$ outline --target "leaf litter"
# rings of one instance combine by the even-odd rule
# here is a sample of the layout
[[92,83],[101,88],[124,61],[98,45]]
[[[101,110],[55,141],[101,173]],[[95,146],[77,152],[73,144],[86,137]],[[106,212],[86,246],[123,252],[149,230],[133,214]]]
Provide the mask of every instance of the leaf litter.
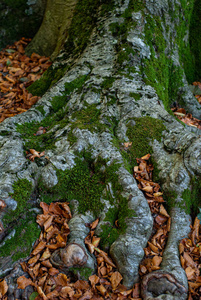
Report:
[[[34,245],[30,256],[27,262],[22,262],[21,267],[27,273],[27,277],[23,276],[19,277],[17,281],[19,289],[24,289],[29,285],[33,286],[36,294],[35,300],[58,299],[62,300],[67,299],[73,300],[80,299],[88,299],[97,300],[110,299],[115,300],[132,299],[136,299],[140,300],[140,283],[136,283],[133,288],[128,290],[122,283],[122,277],[109,255],[99,248],[100,237],[95,236],[95,231],[99,218],[90,224],[84,224],[91,229],[89,233],[85,239],[85,243],[90,253],[95,255],[97,263],[97,269],[96,274],[91,275],[87,282],[78,278],[76,281],[67,273],[63,271],[60,265],[57,269],[51,262],[51,256],[55,250],[65,247],[68,241],[68,236],[70,232],[68,225],[68,221],[72,218],[68,203],[64,202],[59,202],[48,204],[41,202],[40,205],[44,212],[37,216],[37,222],[41,227],[41,233]],[[149,204],[154,221],[153,231],[151,236],[144,251],[145,254],[139,268],[139,275],[142,277],[146,274],[159,269],[171,224],[171,219],[165,208],[165,202],[159,184],[152,181],[153,164],[149,163],[150,153],[136,160],[139,165],[134,167],[134,176],[138,183],[138,188],[142,190]],[[185,271],[188,279],[189,287],[189,295],[188,300],[195,299],[200,299],[201,291],[200,261],[201,253],[201,227],[199,219],[196,217],[189,238],[184,239],[180,242],[179,249],[181,264]],[[7,300],[7,293],[8,287],[5,279],[0,282],[0,295],[3,300]]]
[[[119,300],[124,299],[140,299],[140,287],[139,282],[135,284],[132,289],[128,290],[121,284],[122,277],[112,260],[107,253],[98,248],[100,238],[93,235],[94,231],[99,221],[99,218],[90,224],[85,224],[90,227],[90,234],[84,239],[89,251],[95,255],[97,262],[97,273],[89,277],[89,282],[78,279],[75,283],[60,269],[55,268],[50,261],[51,255],[55,250],[66,246],[69,233],[68,222],[71,218],[71,213],[67,203],[52,203],[49,205],[42,202],[40,205],[43,210],[43,214],[37,216],[37,223],[42,227],[39,239],[35,243],[32,252],[28,261],[21,263],[22,269],[27,272],[29,278],[22,276],[17,279],[18,288],[24,289],[29,285],[33,286],[35,290],[35,300],[48,299],[90,299],[94,300],[111,299]],[[34,53],[29,57],[25,55],[25,48],[31,39],[22,38],[21,40],[6,48],[0,52],[0,122],[7,118],[26,111],[41,98],[34,96],[25,89],[42,75],[42,74],[51,64],[49,58],[40,56]],[[164,206],[164,202],[159,184],[152,182],[153,165],[148,162],[151,154],[148,154],[136,160],[139,165],[134,167],[134,176],[138,182],[138,188],[142,190],[149,204],[154,221],[153,231],[147,246],[144,250],[145,254],[144,258],[139,267],[139,274],[141,277],[150,272],[160,269],[163,254],[171,224],[171,219]],[[196,218],[193,225],[188,239],[184,239],[180,242],[179,249],[181,264],[185,271],[188,279],[189,287],[189,295],[188,300],[195,299],[200,299],[201,291],[200,261],[201,253],[201,229],[200,220]],[[177,106],[171,109],[175,116],[188,125],[201,129],[201,121],[193,117],[182,108]],[[0,299],[7,300],[7,294],[8,286],[5,279],[0,280]],[[28,149],[26,157],[34,162],[35,157],[41,157],[45,155],[44,151],[40,153],[34,149]],[[34,135],[40,135],[46,133],[47,127],[40,127]],[[5,205],[4,201],[0,199],[0,210],[4,209]],[[128,148],[133,144],[130,142],[124,143],[124,149]],[[195,95],[199,103],[201,103],[201,95]],[[194,82],[193,85],[201,87],[201,82]],[[0,230],[4,227],[0,223]]]
[[52,63],[50,62],[49,57],[41,56],[35,53],[34,53],[29,57],[25,55],[25,49],[28,44],[32,39],[23,38],[12,45],[7,47],[0,52],[0,123],[4,120],[9,117],[11,117],[26,111],[41,98],[37,96],[34,96],[27,91],[27,86],[28,87],[35,81],[41,77],[45,70],[47,70]]

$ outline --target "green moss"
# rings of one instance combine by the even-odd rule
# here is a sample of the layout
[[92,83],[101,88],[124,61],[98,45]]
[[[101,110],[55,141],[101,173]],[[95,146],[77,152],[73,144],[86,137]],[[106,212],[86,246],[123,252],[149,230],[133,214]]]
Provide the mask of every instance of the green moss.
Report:
[[132,142],[132,144],[130,148],[126,151],[122,151],[122,155],[123,155],[129,160],[130,164],[131,167],[136,164],[136,158],[139,158],[148,153],[153,153],[152,147],[148,144],[155,139],[159,141],[161,141],[162,136],[162,132],[167,129],[166,128],[161,120],[152,118],[147,116],[146,117],[136,118],[132,120],[136,122],[134,126],[132,126],[132,122],[129,122],[127,126],[128,128],[126,133],[128,137],[130,142]]
[[201,20],[201,4],[199,0],[192,1],[192,3],[194,3],[193,11],[192,12],[190,22],[190,38],[189,36],[190,44],[191,56],[191,60],[187,60],[187,62],[191,61],[192,63],[189,67],[189,62],[188,65],[188,70],[192,70],[191,71],[189,76],[189,72],[186,72],[188,81],[191,83],[195,80],[200,80],[201,60],[201,40],[200,36]]
[[133,92],[129,93],[129,96],[135,99],[136,100],[140,100],[141,99],[141,95],[137,93],[131,93]]
[[[169,0],[170,14],[172,17],[172,21],[175,25],[175,33],[176,31],[175,42],[178,47],[180,59],[180,62],[184,69],[186,75],[187,81],[191,84],[195,79],[196,68],[200,70],[198,65],[195,65],[195,61],[196,53],[194,53],[194,50],[199,52],[199,48],[200,38],[195,34],[199,33],[198,29],[200,20],[199,16],[199,6],[201,9],[201,5],[197,3],[200,1],[187,1],[183,0],[179,3],[175,3],[175,8],[171,7],[172,3]],[[186,37],[187,31],[190,26],[190,44]],[[194,5],[194,11],[192,10]],[[174,20],[177,19],[177,22]]]
[[185,189],[182,194],[182,200],[183,198],[182,206],[187,214],[191,214],[194,219],[196,215],[197,215],[199,211],[200,201],[201,185],[200,178],[195,177],[191,179],[191,188],[189,189]]
[[89,75],[84,75],[82,76],[81,76],[70,82],[66,82],[65,85],[65,94],[68,95],[72,93],[75,89],[78,89],[78,92],[81,92],[82,87],[86,81],[88,78],[89,80]]
[[[121,185],[119,183],[118,176],[116,172],[119,168],[119,164],[115,164],[107,168],[107,182],[113,183],[112,184],[112,191],[113,189],[115,199],[118,199],[115,207],[109,209],[104,220],[108,223],[106,224],[101,226],[102,230],[102,232],[100,235],[101,239],[100,243],[102,248],[104,248],[108,249],[111,245],[118,237],[120,234],[124,234],[126,230],[127,227],[126,220],[131,217],[136,216],[135,211],[128,208],[128,200],[130,200],[126,198],[121,196],[121,193],[123,189]],[[118,222],[118,229],[115,224],[115,223],[116,219]],[[109,195],[108,195],[107,199],[110,199],[111,203],[113,202]]]
[[2,136],[6,136],[11,134],[12,133],[6,130],[2,130],[1,128],[0,135]]
[[165,191],[163,197],[166,202],[168,207],[168,211],[170,212],[171,208],[176,206],[176,199],[178,195],[177,194],[175,191],[171,191],[169,190],[170,191]]
[[68,99],[66,95],[62,95],[64,96],[56,96],[52,98],[51,102],[53,111],[56,112],[57,112],[66,105],[69,99]]
[[[126,220],[130,217],[136,216],[135,211],[133,210],[128,209],[128,199],[125,198],[120,195],[119,191],[121,191],[121,186],[119,186],[118,192],[117,194],[117,190],[114,195],[118,197],[118,207],[112,208],[109,209],[106,215],[106,218],[103,220],[107,222],[108,223],[101,226],[102,230],[102,232],[100,235],[101,238],[100,243],[101,248],[106,249],[104,248],[109,249],[109,248],[112,244],[119,236],[120,235],[125,233],[127,227]],[[115,222],[116,220],[118,223],[118,227],[116,227]]]
[[43,116],[45,115],[45,113],[44,106],[42,105],[38,105],[40,106],[34,107],[39,111],[40,111]]
[[[182,81],[184,73],[183,68],[175,65],[175,64],[168,56],[166,52],[167,45],[163,35],[165,35],[164,28],[166,26],[162,26],[162,22],[165,22],[161,18],[156,16],[152,17],[150,16],[146,16],[145,35],[146,41],[150,48],[151,54],[150,59],[145,59],[144,64],[141,71],[145,73],[144,82],[154,87],[160,99],[162,100],[166,110],[171,114],[170,106],[174,101],[178,102],[182,106],[184,104],[182,100],[182,94],[178,91],[183,85],[183,81]],[[193,76],[192,77],[191,71],[193,68],[192,54],[188,45],[185,41],[186,29],[186,22],[181,18],[185,18],[189,19],[189,17],[183,16],[180,12],[180,8],[178,8],[178,12],[174,10],[169,14],[176,13],[175,18],[180,18],[179,25],[175,25],[176,26],[176,35],[172,41],[172,31],[170,36],[171,42],[178,45],[181,66],[183,65],[186,75],[188,80],[192,80]],[[188,6],[185,11],[188,16],[189,16],[192,9]],[[175,24],[175,20],[172,15],[173,20],[174,24]],[[169,5],[171,8],[171,4],[169,1]],[[171,49],[170,51],[170,57],[171,55]]]
[[69,68],[66,66],[60,66],[60,65],[57,67],[50,66],[43,74],[40,78],[33,83],[27,88],[30,93],[37,96],[41,96],[51,87],[60,79],[61,79],[67,70]]
[[[65,107],[69,100],[69,95],[76,89],[80,92],[84,83],[88,78],[87,74],[79,77],[71,82],[65,84],[65,90],[62,96],[57,96],[53,97],[51,102],[52,106],[52,112],[45,118],[41,122],[37,122],[25,123],[21,125],[17,125],[17,131],[21,133],[21,137],[26,141],[24,145],[25,150],[34,149],[38,151],[42,151],[55,148],[55,141],[54,132],[49,132],[56,124],[59,130],[64,127],[69,123],[68,116],[68,108]],[[76,126],[86,128],[88,123],[89,122],[94,123],[96,117],[100,114],[98,109],[96,111],[94,106],[90,106],[85,110],[84,110],[79,113],[75,113],[75,117],[78,116],[79,121],[75,122],[72,127],[72,131]],[[38,130],[39,127],[48,127],[48,131],[46,133],[39,136],[34,135]],[[91,128],[95,125],[91,124]],[[72,133],[68,135],[72,137]],[[100,123],[98,126],[101,127]]]
[[77,111],[72,114],[72,118],[75,118],[75,122],[73,122],[71,126],[71,130],[69,134],[68,135],[68,139],[71,143],[77,140],[75,136],[73,135],[73,131],[75,128],[86,129],[92,132],[96,131],[97,132],[101,132],[105,130],[105,125],[100,122],[100,117],[101,113],[100,109],[97,109],[97,105],[95,104],[89,105],[87,104],[84,108],[79,111]]
[[33,244],[38,237],[40,233],[40,229],[35,220],[35,216],[32,216],[34,215],[30,213],[24,218],[22,218],[18,219],[17,224],[15,227],[16,232],[14,236],[9,239],[6,240],[4,245],[0,247],[0,256],[2,257],[6,257],[11,255],[13,261],[17,261],[17,260],[28,256],[29,255]]
[[68,272],[72,272],[75,276],[76,277],[80,278],[78,277],[80,277],[81,280],[88,280],[89,277],[93,274],[94,270],[89,268],[83,267],[72,267],[68,269]]
[[99,169],[95,171],[93,162],[89,155],[83,152],[83,158],[77,157],[75,161],[77,165],[70,170],[61,171],[63,170],[57,170],[58,184],[54,187],[48,190],[40,189],[38,190],[41,195],[41,199],[46,202],[46,200],[52,198],[57,197],[57,199],[61,199],[69,202],[73,199],[77,199],[79,202],[79,211],[82,213],[89,209],[94,212],[97,217],[103,206],[100,201],[100,197],[105,186],[104,174],[100,172]]
[[30,198],[33,188],[31,182],[30,182],[26,179],[18,179],[18,181],[14,182],[13,187],[14,192],[9,195],[17,202],[17,207],[14,211],[10,211],[9,214],[6,214],[3,219],[4,226],[5,225],[6,225],[10,222],[12,222],[18,219],[20,215],[26,211],[30,208],[30,203],[29,205],[28,201]]
[[[111,205],[116,205],[116,209],[109,210],[106,220],[108,220],[111,226],[104,226],[101,236],[101,245],[112,244],[119,234],[124,233],[126,229],[126,218],[131,217],[135,214],[133,210],[128,209],[128,199],[121,197],[122,187],[118,182],[118,176],[116,173],[120,166],[118,163],[114,163],[109,167],[106,165],[107,161],[99,157],[96,161],[92,160],[90,152],[81,152],[75,160],[76,166],[69,170],[61,171],[63,170],[57,170],[58,184],[52,188],[47,189],[42,183],[39,184],[38,191],[41,197],[41,201],[48,203],[56,200],[60,200],[69,202],[73,199],[79,200],[79,212],[83,213],[89,210],[93,212],[96,217],[98,217],[103,208],[103,203],[99,200],[106,189],[107,184],[111,182],[114,198],[109,192],[103,197],[109,201]],[[114,224],[115,220],[118,220],[119,227],[117,229]],[[105,166],[105,171],[101,171],[102,166]]]
[[108,88],[112,87],[112,85],[115,80],[114,78],[110,77],[106,78],[105,79],[101,84],[101,88],[104,89],[110,89]]

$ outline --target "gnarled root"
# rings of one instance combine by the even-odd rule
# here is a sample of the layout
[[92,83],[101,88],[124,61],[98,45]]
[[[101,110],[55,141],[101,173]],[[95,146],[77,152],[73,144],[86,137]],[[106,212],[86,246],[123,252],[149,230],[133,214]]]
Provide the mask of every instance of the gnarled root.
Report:
[[181,266],[180,261],[178,247],[179,241],[186,236],[187,236],[190,230],[190,217],[178,208],[173,208],[171,211],[172,223],[167,245],[163,255],[163,260],[161,266],[161,270],[150,273],[144,276],[142,282],[141,287],[141,291],[143,299],[148,300],[156,299],[177,300],[183,300],[187,299],[188,288],[188,284],[187,279],[185,272]]
[[183,285],[178,282],[174,275],[171,274],[160,270],[160,271],[153,272],[148,274],[143,278],[141,286],[141,294],[142,298],[146,300],[157,299],[185,299],[187,295],[187,290]]

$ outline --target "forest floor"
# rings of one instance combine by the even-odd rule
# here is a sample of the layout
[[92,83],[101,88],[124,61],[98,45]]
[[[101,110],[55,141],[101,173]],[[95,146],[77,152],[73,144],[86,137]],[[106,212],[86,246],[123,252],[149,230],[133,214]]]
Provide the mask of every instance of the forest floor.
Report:
[[[140,284],[136,283],[133,288],[128,290],[121,284],[122,277],[109,255],[99,248],[100,238],[95,236],[95,229],[100,219],[95,220],[92,224],[86,224],[90,229],[89,235],[85,238],[85,242],[90,252],[95,255],[97,262],[97,273],[89,277],[89,281],[79,280],[79,273],[76,279],[66,275],[61,268],[56,268],[51,261],[52,253],[56,250],[65,247],[70,233],[68,222],[71,218],[71,213],[67,203],[52,203],[48,205],[42,202],[40,205],[44,213],[37,216],[37,222],[41,227],[41,233],[35,244],[28,260],[21,263],[22,269],[27,272],[27,278],[23,276],[18,278],[18,288],[23,289],[30,285],[34,287],[35,292],[30,296],[30,300],[53,299],[91,299],[95,300],[112,299],[116,300],[127,299],[140,299]],[[0,123],[7,118],[26,111],[41,98],[28,93],[27,88],[42,75],[45,70],[51,65],[49,58],[33,54],[29,57],[25,55],[25,48],[31,40],[23,38],[21,40],[6,48],[0,52]],[[133,175],[138,183],[138,188],[142,190],[149,204],[154,221],[152,234],[144,251],[144,258],[139,267],[140,278],[155,270],[159,270],[171,225],[171,219],[166,209],[166,204],[159,184],[152,181],[153,166],[149,161],[150,153],[136,160],[139,166],[135,166]],[[193,221],[189,238],[183,239],[180,243],[179,248],[181,264],[187,275],[189,286],[189,295],[188,300],[201,298],[201,278],[200,274],[201,240],[201,213]],[[201,122],[183,109],[176,105],[172,110],[174,115],[187,124],[201,129]],[[0,282],[0,299],[7,300],[7,294],[8,286],[4,278]],[[33,161],[36,156],[40,156],[36,149],[32,149],[26,159]],[[47,133],[45,128],[39,128],[38,135]],[[0,199],[0,209],[4,209],[5,205],[4,201]],[[201,89],[201,82],[194,82],[193,85]],[[127,142],[123,145],[128,151],[131,143]],[[195,95],[195,96],[201,104],[201,95]],[[114,225],[118,228],[118,219]]]

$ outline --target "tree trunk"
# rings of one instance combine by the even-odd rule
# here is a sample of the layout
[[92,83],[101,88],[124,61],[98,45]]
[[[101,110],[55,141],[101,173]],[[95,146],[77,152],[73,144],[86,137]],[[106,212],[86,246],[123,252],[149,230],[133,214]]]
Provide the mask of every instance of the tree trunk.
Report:
[[[71,231],[69,243],[79,245],[88,256],[86,264],[93,274],[95,267],[94,259],[86,249],[84,239],[88,233],[88,228],[84,225],[100,217],[100,222],[95,233],[101,237],[102,247],[108,250],[123,277],[124,283],[128,288],[139,280],[138,275],[139,264],[144,255],[143,251],[151,234],[153,222],[148,203],[133,177],[133,167],[136,163],[136,158],[151,153],[155,168],[154,175],[160,183],[166,198],[172,223],[167,245],[163,257],[161,270],[150,274],[143,279],[142,290],[143,299],[187,299],[188,285],[186,275],[180,264],[178,249],[178,244],[181,239],[188,236],[190,230],[192,207],[197,208],[200,187],[199,178],[201,172],[200,131],[181,123],[173,117],[170,108],[175,101],[195,116],[200,119],[200,105],[190,90],[187,80],[194,81],[197,70],[189,44],[189,27],[194,4],[186,0],[174,1],[126,1],[103,2],[78,0],[67,38],[60,53],[55,60],[51,68],[32,88],[38,95],[51,86],[37,104],[27,112],[6,120],[0,124],[0,198],[6,202],[7,210],[2,213],[1,218],[5,229],[1,236],[1,254],[0,263],[2,275],[7,275],[8,282],[15,283],[17,263],[13,261],[27,256],[39,230],[32,221],[38,210],[38,202],[43,201],[49,203],[56,200],[70,202],[74,214],[69,225]],[[32,148],[39,151],[45,150],[46,157],[30,162],[25,158],[24,151]],[[29,49],[34,49],[46,29],[47,9],[43,24]],[[50,44],[52,53],[60,43],[51,36],[51,41],[44,39],[44,49]],[[33,136],[40,126],[48,127],[48,132],[43,136]],[[123,142],[132,142],[131,148],[124,150]],[[63,14],[60,26],[67,25]],[[115,220],[118,220],[119,228],[115,228]],[[51,31],[57,30],[54,22]],[[56,6],[60,1],[53,1]],[[22,239],[25,243],[21,248]],[[53,84],[60,77],[57,83]]]

